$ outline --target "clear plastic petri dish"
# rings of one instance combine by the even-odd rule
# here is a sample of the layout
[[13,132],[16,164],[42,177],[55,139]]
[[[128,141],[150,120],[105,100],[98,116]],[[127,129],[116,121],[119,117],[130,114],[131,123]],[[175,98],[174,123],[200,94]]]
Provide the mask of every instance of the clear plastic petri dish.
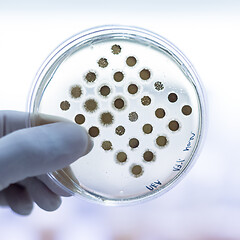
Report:
[[[47,58],[36,76],[29,100],[28,109],[31,115],[42,113],[66,118],[86,128],[94,143],[94,148],[89,154],[78,160],[66,168],[48,174],[51,179],[59,186],[69,192],[87,199],[111,205],[115,205],[140,201],[156,197],[172,188],[190,168],[195,160],[202,141],[205,121],[205,108],[203,92],[198,75],[189,61],[174,45],[159,35],[140,28],[124,26],[103,26],[84,31],[74,36],[63,43]],[[29,121],[30,126],[37,125],[33,121]]]

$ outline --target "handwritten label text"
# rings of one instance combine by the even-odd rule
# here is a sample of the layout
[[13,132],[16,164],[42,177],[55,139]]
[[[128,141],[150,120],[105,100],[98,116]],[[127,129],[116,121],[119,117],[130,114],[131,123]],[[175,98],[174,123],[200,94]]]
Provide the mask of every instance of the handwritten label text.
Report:
[[191,136],[188,142],[186,148],[182,151],[189,151],[192,146],[192,141],[193,141],[195,137],[195,133],[191,132]]
[[148,186],[146,186],[147,189],[151,191],[154,191],[152,190],[156,189],[161,185],[162,185],[160,181],[158,180],[156,181],[155,181]]

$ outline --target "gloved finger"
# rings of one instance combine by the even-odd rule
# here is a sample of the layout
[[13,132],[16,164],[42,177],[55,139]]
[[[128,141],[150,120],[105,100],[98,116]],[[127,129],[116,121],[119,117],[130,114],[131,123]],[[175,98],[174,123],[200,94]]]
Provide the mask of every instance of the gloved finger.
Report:
[[64,188],[65,187],[61,187],[52,180],[47,174],[44,174],[36,177],[47,186],[50,190],[58,195],[66,197],[69,197],[73,195],[74,194],[68,193],[70,192],[66,189],[65,191]]
[[28,191],[30,195],[33,200],[38,206],[44,210],[49,211],[53,211],[59,208],[61,204],[61,198],[57,195],[51,191],[49,189],[46,185],[36,178],[34,177],[32,178],[28,178],[20,182],[20,184],[24,186]]
[[31,212],[33,208],[33,204],[32,200],[30,196],[24,187],[14,184],[15,185],[11,185],[7,188],[4,191],[5,196],[8,204],[13,211],[21,215],[29,215]]
[[89,152],[93,148],[93,143],[89,137],[85,129],[73,123],[55,123],[16,131],[0,139],[0,170],[1,182],[0,191],[9,185],[9,184],[17,182],[29,177],[35,176],[60,169],[69,165],[76,160]]
[[0,138],[12,132],[25,128],[29,125],[29,121],[33,124],[30,126],[36,126],[53,123],[60,122],[70,122],[72,121],[60,117],[43,114],[37,114],[31,115],[30,119],[29,117],[29,113],[14,111],[7,111],[3,110],[5,111],[0,111]]
[[5,195],[3,191],[1,191],[0,194],[0,206],[7,206],[8,205],[6,200]]
[[[58,171],[58,174],[61,174],[61,180],[64,180],[65,184],[65,186],[59,187],[50,176],[46,175],[47,174],[36,177],[39,179],[52,191],[58,195],[66,197],[72,196],[74,194],[69,192],[69,189],[72,189],[73,193],[75,188],[77,190],[75,184],[79,185],[79,183],[72,170],[70,166],[68,166]],[[58,179],[56,174],[53,173],[53,177],[57,179]]]
[[30,120],[29,120],[32,127],[35,126],[39,126],[53,123],[60,122],[73,122],[68,119],[57,116],[44,114],[40,113],[36,114],[31,114],[30,116]]
[[10,133],[19,129],[26,128],[27,114],[22,112],[12,111],[0,111],[0,138]]

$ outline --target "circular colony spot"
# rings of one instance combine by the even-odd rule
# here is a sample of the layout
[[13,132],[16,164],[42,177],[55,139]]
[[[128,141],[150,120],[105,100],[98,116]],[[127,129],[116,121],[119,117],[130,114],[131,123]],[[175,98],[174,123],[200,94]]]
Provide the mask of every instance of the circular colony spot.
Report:
[[116,82],[121,82],[123,80],[124,76],[124,74],[122,72],[118,71],[119,72],[115,72],[113,77]]
[[165,110],[162,108],[158,108],[155,112],[156,117],[159,118],[164,118],[165,114]]
[[106,112],[102,113],[100,117],[101,121],[102,124],[105,125],[111,125],[113,123],[113,119],[114,119],[112,114],[109,112]]
[[100,58],[98,62],[99,67],[104,68],[108,66],[108,62],[106,58]]
[[127,154],[124,152],[118,152],[117,155],[117,161],[121,163],[122,163],[126,162],[127,158]]
[[160,136],[158,137],[157,137],[156,141],[157,145],[161,147],[165,146],[168,142],[166,137],[164,136]]
[[90,99],[86,101],[84,105],[85,110],[88,112],[93,112],[98,108],[98,104],[94,99]]
[[111,90],[110,89],[108,86],[105,85],[101,87],[99,91],[101,95],[105,97],[109,95]]
[[133,112],[129,113],[129,120],[132,122],[134,122],[138,120],[138,114],[136,112]]
[[124,134],[125,132],[125,128],[123,126],[119,126],[115,129],[115,133],[120,136]]
[[85,79],[86,81],[90,83],[94,82],[96,79],[96,74],[93,72],[90,71],[86,74]]
[[126,63],[129,67],[133,67],[135,65],[137,61],[135,57],[134,56],[130,56],[126,59]]
[[141,70],[140,74],[140,78],[143,80],[148,80],[150,78],[151,74],[149,70],[148,69],[145,69]]
[[125,104],[123,99],[122,98],[118,98],[114,100],[114,104],[115,108],[120,109],[118,110],[122,110],[124,108]]
[[142,129],[144,130],[142,131],[146,134],[150,134],[153,130],[153,128],[151,124],[145,124]]
[[157,91],[163,90],[164,88],[164,86],[163,86],[162,82],[158,81],[154,83],[154,86]]
[[146,151],[143,155],[144,160],[148,162],[149,162],[153,161],[155,156],[154,155],[151,151],[147,150],[149,151]]
[[136,94],[138,92],[138,88],[137,85],[133,84],[130,84],[128,87],[128,92],[131,94]]
[[141,101],[144,106],[146,106],[150,105],[151,101],[151,98],[149,96],[145,96],[141,98]]
[[82,94],[82,90],[80,86],[76,85],[72,87],[70,93],[71,93],[71,97],[77,99],[75,98],[79,98]]
[[138,177],[142,175],[143,174],[143,170],[141,166],[139,165],[133,165],[131,169],[131,173],[135,176],[133,177]]
[[179,128],[179,123],[175,120],[171,121],[168,125],[169,129],[172,131],[177,131]]
[[112,53],[115,54],[119,54],[121,51],[121,47],[120,46],[115,44],[116,45],[113,45],[111,49],[112,49]]
[[92,126],[89,130],[88,132],[91,137],[97,137],[99,134],[99,130],[96,126]]
[[70,103],[67,101],[62,101],[60,104],[60,108],[64,111],[68,110],[70,107]]
[[102,148],[107,151],[112,150],[112,143],[109,141],[104,141],[102,144]]
[[177,101],[178,100],[178,96],[174,93],[170,93],[168,96],[168,100],[173,103]]
[[192,110],[191,106],[187,105],[186,105],[182,107],[182,113],[187,116],[188,114],[189,116],[192,112]]
[[137,148],[139,146],[139,142],[138,139],[134,138],[133,138],[129,140],[129,146],[132,148]]
[[77,114],[75,117],[75,122],[78,124],[83,124],[85,121],[85,116],[81,114]]

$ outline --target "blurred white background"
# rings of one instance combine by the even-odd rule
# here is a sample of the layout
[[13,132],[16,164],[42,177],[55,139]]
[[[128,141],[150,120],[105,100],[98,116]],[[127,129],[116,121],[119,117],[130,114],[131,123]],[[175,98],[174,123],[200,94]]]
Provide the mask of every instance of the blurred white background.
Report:
[[198,160],[193,168],[180,184],[160,198],[141,205],[117,208],[100,206],[75,198],[64,199],[62,207],[54,213],[48,213],[41,210],[36,207],[31,215],[27,217],[19,217],[6,208],[0,209],[0,240],[6,240],[60,240],[64,239],[79,240],[174,240],[178,239],[205,240],[231,240],[240,239],[240,159],[239,155],[240,93],[240,2],[231,0],[204,0],[200,1],[156,0],[143,1],[139,0],[104,1],[90,0],[86,1],[78,0],[7,1],[0,0],[0,109],[8,109],[25,111],[28,93],[35,74],[43,61],[54,48],[67,38],[74,34],[87,28],[105,24],[116,24],[133,25],[145,28],[160,34],[175,44],[191,61],[199,74],[206,89],[208,109],[208,132],[204,147]]

